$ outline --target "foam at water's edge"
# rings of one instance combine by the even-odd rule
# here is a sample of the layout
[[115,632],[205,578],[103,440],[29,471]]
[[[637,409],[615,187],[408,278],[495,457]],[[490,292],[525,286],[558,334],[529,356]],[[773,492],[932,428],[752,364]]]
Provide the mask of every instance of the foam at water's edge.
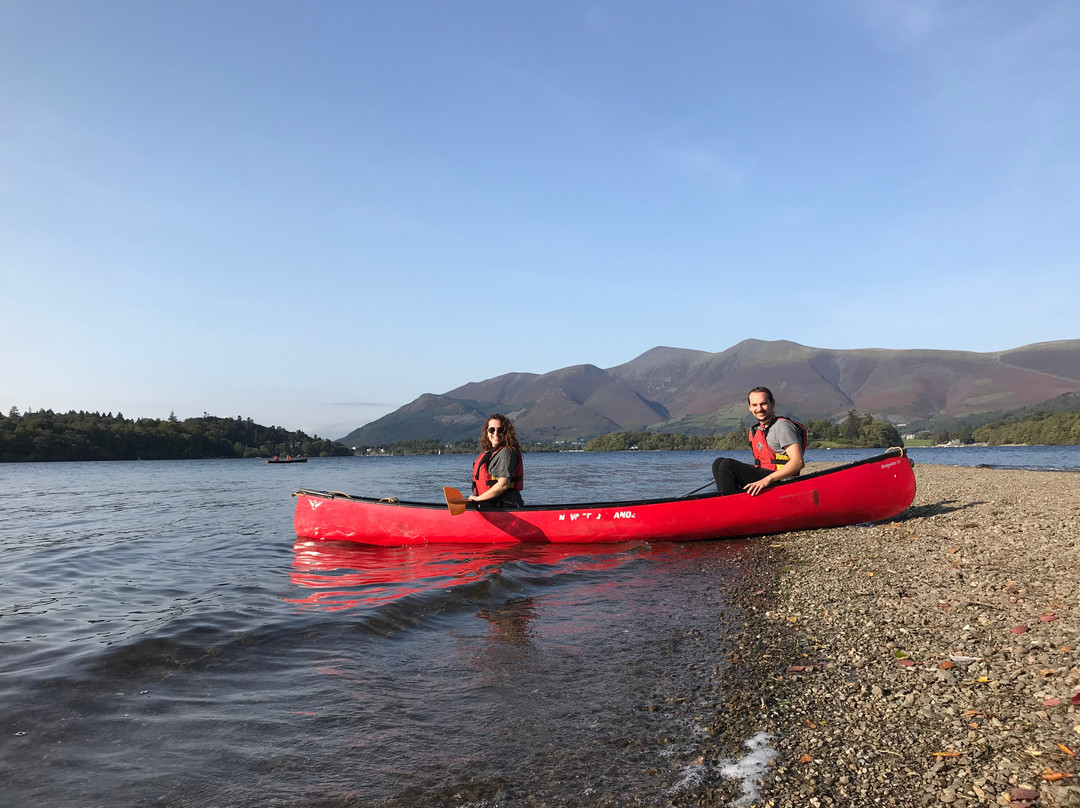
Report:
[[742,759],[722,761],[720,775],[728,779],[736,779],[741,781],[741,796],[734,802],[735,806],[747,806],[753,804],[758,798],[758,784],[762,779],[769,762],[776,756],[776,750],[769,746],[771,736],[763,732],[759,732],[744,743],[750,751]]

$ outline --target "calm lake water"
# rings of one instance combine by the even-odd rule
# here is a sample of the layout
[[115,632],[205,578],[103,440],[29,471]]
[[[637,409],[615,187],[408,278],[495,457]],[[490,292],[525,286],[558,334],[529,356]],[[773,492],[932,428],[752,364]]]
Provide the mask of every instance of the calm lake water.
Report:
[[[702,721],[715,722],[716,672],[726,656],[722,630],[740,618],[725,607],[724,593],[753,560],[746,542],[480,548],[371,548],[298,542],[292,530],[293,490],[303,487],[438,501],[443,484],[467,489],[471,457],[315,458],[306,464],[274,466],[255,461],[0,464],[0,806],[429,806],[694,804],[709,784],[686,775],[693,761],[710,752]],[[609,500],[685,493],[708,482],[713,454],[697,453],[529,454],[526,495],[529,502]],[[913,449],[914,462],[1080,470],[1080,447]],[[809,459],[844,462],[873,452],[809,452]]]

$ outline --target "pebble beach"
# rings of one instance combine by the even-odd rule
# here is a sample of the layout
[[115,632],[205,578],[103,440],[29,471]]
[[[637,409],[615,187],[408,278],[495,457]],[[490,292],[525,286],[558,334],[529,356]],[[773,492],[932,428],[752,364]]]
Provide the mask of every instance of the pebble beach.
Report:
[[917,493],[912,507],[891,522],[786,534],[759,540],[755,572],[732,596],[748,617],[740,628],[715,732],[731,761],[747,754],[746,738],[756,732],[768,734],[772,758],[752,787],[730,781],[713,795],[719,804],[774,806],[1080,806],[1080,474],[929,465],[916,467]]

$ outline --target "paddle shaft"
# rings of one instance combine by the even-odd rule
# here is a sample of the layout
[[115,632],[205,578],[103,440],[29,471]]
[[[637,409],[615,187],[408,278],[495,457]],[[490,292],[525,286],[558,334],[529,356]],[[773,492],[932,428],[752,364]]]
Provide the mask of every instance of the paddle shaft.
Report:
[[715,480],[710,480],[709,482],[685,494],[681,495],[680,499],[681,498],[688,497],[713,485],[715,485]]

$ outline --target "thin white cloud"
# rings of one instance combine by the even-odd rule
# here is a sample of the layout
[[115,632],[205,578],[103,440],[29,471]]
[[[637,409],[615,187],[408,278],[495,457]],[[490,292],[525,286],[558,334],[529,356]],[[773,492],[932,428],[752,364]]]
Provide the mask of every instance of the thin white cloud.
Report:
[[735,161],[709,148],[694,146],[686,146],[672,151],[668,156],[668,162],[681,172],[689,176],[702,178],[731,193],[738,191],[743,184],[744,174],[743,168]]
[[942,14],[941,3],[936,0],[869,0],[855,4],[873,28],[903,44],[911,44],[922,40],[929,36],[937,26]]

